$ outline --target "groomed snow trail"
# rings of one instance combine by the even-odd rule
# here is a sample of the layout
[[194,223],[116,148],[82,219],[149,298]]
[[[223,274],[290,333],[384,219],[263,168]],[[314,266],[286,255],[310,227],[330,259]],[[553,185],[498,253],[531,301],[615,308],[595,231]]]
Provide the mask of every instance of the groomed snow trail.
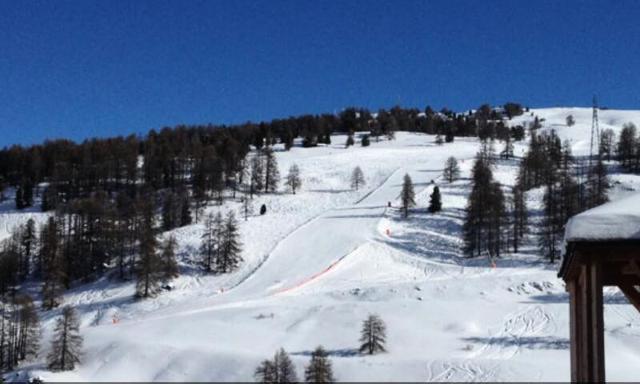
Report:
[[398,186],[404,174],[401,169],[397,169],[379,186],[362,199],[351,206],[330,210],[297,229],[279,243],[260,267],[241,284],[228,292],[229,298],[248,297],[267,294],[268,295],[288,292],[320,276],[361,245],[369,240],[376,232],[376,225],[387,208],[387,201],[395,201],[400,191]]
[[[371,191],[362,199],[349,206],[331,210],[297,229],[279,243],[261,266],[241,284],[224,295],[224,301],[254,298],[258,296],[283,294],[292,292],[310,282],[317,280],[329,272],[343,259],[363,245],[379,236],[378,225],[388,208],[389,201],[396,208],[404,176],[407,172],[416,180],[425,179],[425,174],[417,175],[418,169],[401,168],[396,170],[379,186]],[[440,171],[434,170],[432,179],[436,177]],[[417,191],[421,189],[420,185],[416,187]],[[422,185],[427,183],[416,183]],[[423,164],[418,168],[423,168]]]

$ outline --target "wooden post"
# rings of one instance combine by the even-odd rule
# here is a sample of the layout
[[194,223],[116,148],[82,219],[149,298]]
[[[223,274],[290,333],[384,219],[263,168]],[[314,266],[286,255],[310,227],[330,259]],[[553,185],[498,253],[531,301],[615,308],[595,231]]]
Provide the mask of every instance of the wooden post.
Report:
[[571,324],[571,381],[576,382],[605,382],[604,349],[604,327],[603,316],[602,267],[599,262],[590,261],[580,266],[580,271],[575,280],[571,281],[568,286],[571,302],[570,306]]
[[590,382],[605,382],[605,376],[604,336],[603,299],[602,265],[600,261],[591,260],[589,268],[590,275],[590,287],[587,288],[591,291],[591,300],[590,304],[591,318],[591,333],[592,361],[590,362],[591,374]]
[[578,300],[579,298],[579,286],[576,280],[567,281],[567,290],[569,291],[570,301],[570,337],[571,341],[570,346],[571,374],[571,378],[572,382],[579,382],[579,371],[578,354],[580,349],[578,345],[580,339],[579,322]]

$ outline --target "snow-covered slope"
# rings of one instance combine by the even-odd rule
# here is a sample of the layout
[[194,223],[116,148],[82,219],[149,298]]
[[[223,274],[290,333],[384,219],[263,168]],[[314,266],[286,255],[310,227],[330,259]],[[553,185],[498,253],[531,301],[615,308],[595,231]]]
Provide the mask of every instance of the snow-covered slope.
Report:
[[[542,380],[565,381],[569,379],[568,306],[564,285],[556,278],[557,266],[538,261],[534,238],[517,254],[504,257],[494,267],[485,259],[464,260],[461,251],[461,228],[469,185],[468,175],[479,143],[474,139],[456,139],[455,143],[436,146],[432,136],[399,132],[395,141],[373,142],[370,147],[343,148],[346,137],[334,136],[331,146],[276,152],[283,176],[291,164],[298,163],[303,176],[303,190],[295,195],[283,193],[256,197],[253,206],[268,205],[266,216],[253,216],[241,224],[245,262],[237,272],[222,276],[204,276],[198,271],[196,252],[203,226],[199,223],[173,231],[179,242],[182,275],[174,282],[175,289],[145,301],[133,301],[133,284],[103,280],[74,288],[65,295],[65,303],[74,305],[81,314],[85,351],[81,366],[72,372],[52,373],[44,370],[41,360],[23,366],[46,381],[215,381],[219,380],[252,381],[255,366],[281,346],[291,353],[300,375],[314,347],[321,344],[330,352],[337,378],[346,381],[461,381]],[[637,380],[640,375],[640,316],[616,290],[606,292],[605,320],[606,326],[607,375],[609,380]],[[556,129],[563,138],[571,138],[575,153],[589,146],[591,110],[554,108],[531,110],[543,120],[543,129]],[[369,313],[378,313],[388,326],[388,353],[365,357],[357,353],[360,324]],[[397,207],[403,174],[410,174],[415,184],[418,206],[409,219],[401,219]],[[628,121],[640,122],[640,111],[601,111],[601,127],[610,125],[617,131]],[[464,176],[452,184],[443,183],[440,175],[447,156],[458,157]],[[613,199],[640,187],[638,177],[615,173]],[[499,161],[494,175],[505,185],[513,184],[518,161]],[[433,182],[441,187],[444,211],[434,215],[425,213]],[[357,164],[363,169],[368,183],[361,191],[350,191],[349,175]],[[44,341],[49,339],[57,311],[44,313]],[[536,217],[541,193],[536,190],[528,192],[529,206]],[[240,203],[230,200],[221,208],[212,205],[209,210],[240,210]],[[19,223],[20,214],[8,211],[0,219]],[[567,128],[564,120],[571,113],[577,124]],[[531,121],[532,115],[515,118],[512,124]],[[527,146],[517,142],[515,154],[522,154]],[[41,356],[45,356],[49,345],[45,343]]]

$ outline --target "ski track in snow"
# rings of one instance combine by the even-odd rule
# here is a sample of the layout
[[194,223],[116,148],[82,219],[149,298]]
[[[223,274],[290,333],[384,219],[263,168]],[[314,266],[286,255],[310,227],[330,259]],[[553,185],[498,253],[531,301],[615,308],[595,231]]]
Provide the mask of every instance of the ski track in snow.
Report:
[[502,327],[498,332],[491,334],[487,341],[481,348],[468,354],[468,358],[503,359],[510,359],[520,352],[524,339],[542,336],[553,335],[556,329],[552,316],[540,305],[531,305],[508,315],[504,320]]
[[494,381],[497,374],[498,368],[495,364],[491,366],[478,364],[470,361],[453,361],[449,362],[437,361],[428,362],[426,382],[477,382]]

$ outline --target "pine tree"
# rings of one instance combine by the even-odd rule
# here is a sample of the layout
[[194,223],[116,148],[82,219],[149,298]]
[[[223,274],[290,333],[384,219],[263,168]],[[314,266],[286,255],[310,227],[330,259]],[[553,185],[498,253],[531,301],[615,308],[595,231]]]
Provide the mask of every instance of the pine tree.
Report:
[[447,159],[445,165],[443,173],[443,177],[450,183],[458,179],[460,175],[460,170],[456,158],[452,156]]
[[598,159],[590,170],[588,177],[588,185],[587,189],[588,199],[588,204],[587,208],[592,208],[605,203],[608,201],[607,193],[610,186],[606,167],[599,156]]
[[177,246],[176,240],[174,236],[171,236],[163,242],[162,247],[161,257],[162,265],[162,278],[165,280],[169,280],[173,278],[178,276],[179,272],[175,254],[175,250]]
[[18,360],[23,360],[34,357],[36,356],[39,348],[40,328],[38,313],[31,297],[27,295],[22,295],[16,298],[16,303],[19,307],[18,319],[19,325],[17,341],[15,344]]
[[472,189],[468,199],[466,210],[466,216],[463,228],[464,250],[469,257],[478,256],[484,251],[488,253],[490,257],[499,257],[501,249],[505,246],[504,237],[504,231],[507,219],[504,195],[499,184],[494,181],[488,156],[480,153],[475,162],[472,171]]
[[142,204],[142,214],[143,214],[140,231],[139,252],[139,256],[136,267],[137,282],[136,283],[136,296],[144,298],[150,297],[157,292],[159,283],[162,276],[162,263],[156,251],[157,247],[157,240],[154,231],[154,215],[152,203],[145,200]]
[[279,181],[280,177],[277,161],[275,155],[273,151],[270,147],[266,147],[263,151],[263,155],[265,160],[265,177],[264,188],[265,192],[273,192],[277,191]]
[[526,203],[524,187],[519,176],[516,183],[512,190],[512,207],[511,211],[512,215],[512,227],[513,231],[512,234],[513,238],[512,239],[514,252],[518,252],[518,248],[521,240],[524,236],[526,232],[528,220],[528,213]]
[[560,209],[560,197],[555,184],[548,184],[543,197],[543,217],[540,224],[539,239],[538,243],[541,252],[544,257],[548,259],[550,263],[554,263],[559,256],[561,247],[560,242],[562,238],[562,227],[564,223],[562,220],[562,215]]
[[274,354],[273,360],[263,360],[256,369],[254,375],[256,381],[263,383],[294,383],[298,382],[295,368],[289,356],[285,350],[282,348]]
[[433,192],[430,196],[430,203],[428,208],[429,212],[434,213],[441,211],[442,207],[440,191],[438,186],[434,186]]
[[409,175],[405,174],[403,181],[403,185],[400,196],[401,200],[402,208],[404,217],[407,218],[409,214],[409,209],[416,205],[415,199],[415,195],[412,181]]
[[361,146],[364,147],[368,147],[370,144],[370,140],[369,135],[363,135],[361,139]]
[[190,208],[190,201],[187,193],[185,192],[183,196],[181,206],[180,221],[180,225],[181,227],[189,225],[192,223],[192,218]]
[[612,129],[608,128],[609,129],[605,129],[601,132],[599,149],[600,153],[607,161],[611,161],[611,156],[613,152],[615,133]]
[[41,229],[40,241],[39,258],[42,264],[42,307],[47,310],[58,306],[64,288],[63,284],[65,277],[58,235],[58,228],[57,223],[54,217],[50,217],[48,221]]
[[575,124],[575,120],[573,116],[574,115],[569,115],[567,116],[566,117],[566,125],[570,127],[574,125]]
[[242,200],[242,211],[244,218],[245,221],[247,221],[249,216],[253,213],[253,208],[249,196],[245,195],[245,196]]
[[79,333],[79,322],[75,310],[68,306],[62,309],[62,317],[57,320],[56,324],[50,353],[47,358],[47,362],[49,370],[58,371],[73,370],[76,363],[80,362],[82,342],[82,338]]
[[510,159],[513,157],[514,153],[514,146],[510,136],[506,136],[505,141],[505,146],[502,152],[502,157],[506,159]]
[[295,164],[293,164],[290,168],[288,174],[286,178],[286,184],[292,192],[294,194],[295,194],[297,189],[299,189],[301,185],[300,172],[299,167]]
[[346,141],[345,146],[347,148],[354,145],[354,139],[352,134],[349,134]]
[[262,361],[255,371],[254,376],[257,382],[264,383],[277,383],[277,371],[274,363],[270,360],[267,359]]
[[353,171],[351,177],[351,188],[355,189],[357,191],[361,186],[365,185],[365,180],[364,175],[360,167],[356,166]]
[[219,212],[214,216],[211,212],[205,220],[205,229],[201,239],[200,254],[202,259],[202,263],[206,271],[209,272],[213,271],[219,255],[221,247],[222,235],[224,227],[223,219],[221,213]]
[[280,383],[294,383],[298,382],[297,376],[296,372],[295,367],[288,354],[282,347],[274,356],[274,365],[276,369],[276,378],[275,382]]
[[264,174],[264,170],[262,162],[259,156],[254,156],[251,161],[251,169],[249,191],[251,196],[252,196],[262,190],[263,186]]
[[366,353],[370,355],[380,352],[386,352],[385,346],[386,340],[386,327],[380,316],[371,313],[363,323],[360,340],[361,344],[359,351],[362,353]]
[[15,203],[16,209],[21,210],[25,208],[26,204],[24,200],[24,191],[22,186],[18,185],[15,191]]
[[227,214],[220,244],[220,251],[217,259],[216,260],[216,272],[221,273],[227,273],[236,269],[239,264],[243,260],[241,254],[241,244],[239,241],[239,235],[238,224],[232,210]]
[[30,217],[22,229],[20,242],[21,248],[20,252],[22,256],[22,264],[21,269],[24,279],[29,274],[31,267],[31,263],[33,256],[37,243],[37,238],[35,226],[35,221]]
[[172,192],[169,192],[165,197],[162,207],[162,228],[165,232],[173,229],[177,227],[179,217],[178,216],[178,203],[176,195]]
[[318,346],[311,354],[311,360],[305,370],[305,382],[310,383],[334,383],[335,381],[333,374],[332,365],[327,353],[322,346]]
[[617,153],[619,160],[623,166],[629,170],[633,170],[633,158],[636,153],[638,145],[637,146],[638,139],[636,135],[636,126],[632,123],[628,123],[623,125],[623,129],[621,131],[617,147]]

